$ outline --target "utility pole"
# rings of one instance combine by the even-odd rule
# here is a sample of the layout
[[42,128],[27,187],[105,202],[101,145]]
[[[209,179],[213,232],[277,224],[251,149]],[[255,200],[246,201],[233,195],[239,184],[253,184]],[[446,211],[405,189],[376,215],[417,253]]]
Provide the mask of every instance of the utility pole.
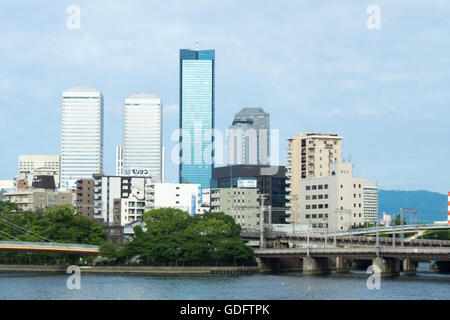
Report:
[[379,219],[377,216],[376,227],[376,253],[378,259],[379,257],[379,248],[380,250],[379,245]]
[[265,247],[264,240],[264,201],[265,195],[262,194],[259,196],[260,200],[260,215],[259,219],[260,229],[260,249],[262,249]]

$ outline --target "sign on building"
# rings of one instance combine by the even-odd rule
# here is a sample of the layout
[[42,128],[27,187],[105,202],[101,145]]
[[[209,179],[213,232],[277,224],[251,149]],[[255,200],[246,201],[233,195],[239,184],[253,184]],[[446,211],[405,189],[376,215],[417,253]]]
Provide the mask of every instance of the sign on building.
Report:
[[257,180],[253,179],[254,180],[246,179],[240,179],[242,180],[238,180],[238,188],[256,188],[257,186]]

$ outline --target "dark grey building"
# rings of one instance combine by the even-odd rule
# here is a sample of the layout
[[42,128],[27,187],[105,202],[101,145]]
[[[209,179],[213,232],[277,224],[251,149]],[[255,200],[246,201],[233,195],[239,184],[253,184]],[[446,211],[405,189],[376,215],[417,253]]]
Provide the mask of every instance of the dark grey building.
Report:
[[211,188],[237,188],[243,181],[254,180],[256,181],[256,185],[259,194],[267,194],[265,205],[270,205],[274,209],[272,212],[272,223],[281,224],[286,223],[285,219],[287,216],[284,210],[286,203],[286,170],[284,166],[272,166],[250,165],[232,165],[234,166],[229,166],[213,168],[211,184]]
[[231,126],[227,130],[227,165],[249,164],[258,165],[270,165],[270,116],[261,108],[250,107],[252,108],[244,108],[236,114]]

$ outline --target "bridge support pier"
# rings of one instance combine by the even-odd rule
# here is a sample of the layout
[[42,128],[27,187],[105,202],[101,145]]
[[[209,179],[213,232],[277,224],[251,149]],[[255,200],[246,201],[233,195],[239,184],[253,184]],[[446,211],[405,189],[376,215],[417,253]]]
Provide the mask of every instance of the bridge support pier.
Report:
[[256,261],[258,265],[260,272],[268,272],[275,271],[279,270],[279,263],[278,259],[266,258],[256,258]]
[[372,269],[374,273],[378,271],[380,272],[380,276],[383,277],[387,277],[398,276],[400,272],[400,261],[396,259],[390,258],[377,258],[372,261]]
[[403,260],[403,275],[416,275],[416,269],[418,265],[418,262],[413,260],[409,258],[407,258]]
[[430,273],[450,273],[450,262],[444,261],[439,261],[431,263],[430,264]]
[[346,258],[340,257],[336,257],[336,264],[335,262],[336,268],[336,273],[340,273],[349,272],[350,270],[350,264],[348,259]]
[[309,256],[307,256],[303,258],[303,271],[302,269],[303,274],[319,274],[330,273],[329,261],[328,258],[313,258]]

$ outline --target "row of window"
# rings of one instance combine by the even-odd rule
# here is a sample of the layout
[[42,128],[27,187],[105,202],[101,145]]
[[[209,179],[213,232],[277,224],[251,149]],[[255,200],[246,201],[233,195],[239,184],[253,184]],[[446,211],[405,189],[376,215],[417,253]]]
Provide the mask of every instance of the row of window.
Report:
[[317,190],[328,189],[328,184],[324,184],[326,185],[318,185],[306,186],[305,189],[306,191],[313,190]]
[[308,210],[311,209],[325,209],[323,208],[327,209],[328,208],[328,204],[317,204],[319,205],[314,204],[312,205],[306,205],[306,209]]
[[328,194],[323,195],[321,194],[319,195],[311,195],[313,196],[307,195],[305,196],[305,200],[309,200],[313,199],[311,200],[322,199],[328,199]]

